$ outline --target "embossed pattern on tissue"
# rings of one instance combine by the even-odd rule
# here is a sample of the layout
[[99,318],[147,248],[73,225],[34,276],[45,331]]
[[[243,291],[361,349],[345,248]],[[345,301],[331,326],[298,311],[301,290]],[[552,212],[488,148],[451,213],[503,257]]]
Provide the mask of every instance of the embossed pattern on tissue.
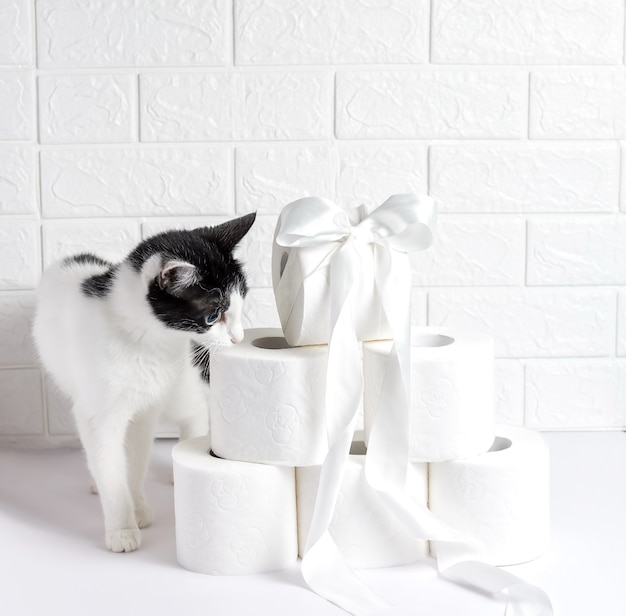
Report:
[[211,533],[209,529],[209,525],[201,512],[190,512],[181,522],[180,527],[184,529],[184,542],[190,549],[195,550],[208,542],[211,538]]
[[235,509],[239,506],[239,494],[241,491],[241,479],[235,477],[224,479],[215,479],[211,485],[210,490],[219,508],[224,511],[231,511]]
[[241,566],[246,567],[253,565],[258,555],[267,546],[262,532],[256,528],[248,528],[232,540],[230,545],[233,553]]
[[259,360],[249,360],[248,363],[252,371],[252,374],[254,378],[260,385],[267,386],[275,382],[283,376],[286,371],[283,362],[266,362]]
[[231,423],[235,421],[240,417],[245,414],[247,410],[242,403],[243,396],[239,387],[233,384],[229,385],[223,389],[219,398],[219,403],[222,415],[226,422]]
[[326,362],[320,362],[316,361],[305,374],[305,382],[309,394],[314,397],[318,396],[320,392],[324,392],[326,387],[326,374],[327,366]]
[[298,413],[295,407],[287,404],[283,404],[270,411],[267,415],[265,423],[271,434],[272,439],[276,444],[283,445],[289,443],[293,434],[293,430],[291,426],[298,420]]
[[381,539],[385,541],[391,541],[398,533],[398,527],[390,513],[381,509],[373,509],[368,516],[368,525],[377,530],[380,534]]
[[426,387],[420,388],[418,395],[420,401],[425,407],[426,411],[431,418],[436,419],[444,417],[451,409],[456,407],[458,402],[458,395],[453,383],[449,378],[440,377],[430,385]]
[[466,468],[462,470],[457,479],[457,488],[466,503],[472,503],[477,501],[483,494],[483,487],[476,474],[476,473],[469,469]]

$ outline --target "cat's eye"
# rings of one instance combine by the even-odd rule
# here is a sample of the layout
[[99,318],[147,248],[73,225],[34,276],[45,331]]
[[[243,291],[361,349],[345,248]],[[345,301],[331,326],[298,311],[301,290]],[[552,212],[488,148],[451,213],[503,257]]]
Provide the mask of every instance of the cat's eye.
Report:
[[212,313],[206,316],[205,317],[205,323],[210,326],[214,324],[220,319],[221,313],[218,309]]

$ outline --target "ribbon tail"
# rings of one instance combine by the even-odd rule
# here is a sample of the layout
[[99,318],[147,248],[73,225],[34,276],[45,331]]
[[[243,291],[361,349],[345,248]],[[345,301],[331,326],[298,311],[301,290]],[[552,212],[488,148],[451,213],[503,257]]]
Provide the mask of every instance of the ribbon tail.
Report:
[[348,566],[327,530],[323,535],[309,551],[306,558],[302,563],[302,571],[305,579],[310,587],[321,596],[355,616],[368,616],[391,606],[379,597],[364,583],[360,580]]
[[542,589],[506,571],[487,564],[475,561],[464,561],[439,572],[441,576],[450,581],[493,596],[500,596],[506,600],[505,616],[553,616],[553,610],[549,597]]
[[354,573],[344,559],[328,530],[332,520],[341,486],[353,436],[357,412],[360,405],[363,383],[362,368],[359,343],[356,337],[353,314],[353,295],[358,274],[358,268],[349,245],[337,252],[331,266],[330,279],[331,299],[327,378],[326,387],[326,407],[329,443],[329,452],[322,466],[315,505],[305,551],[302,560],[302,574],[305,581],[314,592],[356,616],[366,616],[389,605],[372,592]]
[[471,545],[472,539],[453,528],[435,515],[425,506],[420,508],[407,497],[407,490],[418,483],[413,477],[414,470],[409,461],[409,426],[411,391],[411,289],[410,285],[411,277],[410,263],[407,254],[393,250],[384,250],[377,246],[376,265],[376,285],[394,341],[389,358],[368,443],[365,467],[368,484],[375,490],[388,509],[407,531],[418,538]]
[[351,423],[333,445],[322,468],[313,518],[301,569],[304,580],[311,589],[319,595],[355,616],[367,616],[390,606],[357,577],[343,557],[328,530],[335,508],[336,500],[342,482],[343,472],[348,456],[355,422]]
[[390,353],[373,423],[369,436],[366,463],[366,478],[371,487],[380,491],[401,493],[405,490],[409,455],[409,427],[410,395],[411,285],[410,263],[406,254],[376,246],[376,286],[394,342]]

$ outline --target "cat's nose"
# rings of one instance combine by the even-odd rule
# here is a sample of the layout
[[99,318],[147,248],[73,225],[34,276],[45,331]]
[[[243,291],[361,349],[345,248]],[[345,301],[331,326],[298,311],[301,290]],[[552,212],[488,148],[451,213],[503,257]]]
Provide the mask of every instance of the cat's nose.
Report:
[[244,337],[244,331],[243,326],[239,325],[240,326],[233,326],[229,328],[230,338],[232,344],[236,344],[242,341]]

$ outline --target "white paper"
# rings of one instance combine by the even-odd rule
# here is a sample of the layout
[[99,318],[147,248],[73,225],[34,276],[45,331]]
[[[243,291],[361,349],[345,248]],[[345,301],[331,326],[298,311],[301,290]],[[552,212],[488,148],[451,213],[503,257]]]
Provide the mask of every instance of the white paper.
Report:
[[220,459],[209,454],[209,436],[180,442],[173,448],[175,504],[175,517],[177,558],[180,565],[194,572],[217,575],[238,575],[262,573],[282,569],[293,565],[297,560],[297,527],[295,493],[295,468],[238,462]]
[[[480,332],[447,328],[417,327],[412,329],[411,354],[411,398],[409,424],[409,459],[424,461],[437,461],[457,458],[487,451],[493,442],[494,432],[494,362],[493,339],[488,335]],[[364,417],[366,442],[369,437],[376,416],[383,381],[391,348],[391,341],[364,342]]]
[[[330,260],[341,244],[333,242],[321,246],[297,248],[284,248],[274,242],[272,263],[275,296],[277,308],[286,339],[294,346],[328,343],[329,337],[330,305],[329,276]],[[361,270],[355,293],[354,306],[359,307],[354,313],[356,334],[359,340],[385,339],[392,337],[375,287],[374,270],[374,249],[372,245],[362,244],[355,246],[355,257],[359,262]]]
[[326,374],[328,351],[327,346],[286,347],[280,328],[246,329],[244,340],[237,345],[219,351],[211,356],[211,387],[210,420],[213,451],[222,458],[241,461],[304,466],[322,463],[328,451],[327,425],[325,412]]
[[494,447],[489,452],[467,458],[431,464],[429,470],[429,506],[435,515],[473,538],[472,545],[432,542],[431,547],[443,568],[454,562],[465,560],[478,560],[495,565],[511,565],[534,560],[549,548],[549,465],[547,445],[539,433],[521,427],[497,426]]
[[349,271],[334,273],[348,277],[355,287],[352,303],[354,330],[359,340],[389,339],[393,337],[378,293],[383,279],[388,299],[394,294],[394,287],[403,288],[410,285],[410,278],[394,276],[394,272],[386,267],[384,254],[390,251],[404,255],[408,263],[408,253],[425,249],[432,243],[436,214],[436,204],[429,196],[409,193],[392,196],[368,215],[364,205],[349,213],[329,200],[313,197],[300,199],[285,206],[278,220],[273,244],[272,276],[277,308],[286,339],[293,345],[319,344],[329,342],[331,333],[329,328],[333,289],[330,281],[335,259],[340,254],[357,269],[356,275]]
[[[349,565],[356,569],[383,567],[406,564],[428,555],[428,542],[414,537],[411,533],[407,532],[387,508],[377,492],[368,485],[364,473],[365,455],[351,452],[345,471],[336,507],[329,531],[337,546]],[[303,555],[316,497],[321,470],[319,466],[296,469],[298,518],[299,552]],[[427,465],[423,463],[413,463],[412,485],[407,487],[407,499],[411,502],[426,505],[428,496],[427,477]],[[358,444],[354,443],[352,452],[358,451]],[[363,453],[365,448],[361,442]]]

